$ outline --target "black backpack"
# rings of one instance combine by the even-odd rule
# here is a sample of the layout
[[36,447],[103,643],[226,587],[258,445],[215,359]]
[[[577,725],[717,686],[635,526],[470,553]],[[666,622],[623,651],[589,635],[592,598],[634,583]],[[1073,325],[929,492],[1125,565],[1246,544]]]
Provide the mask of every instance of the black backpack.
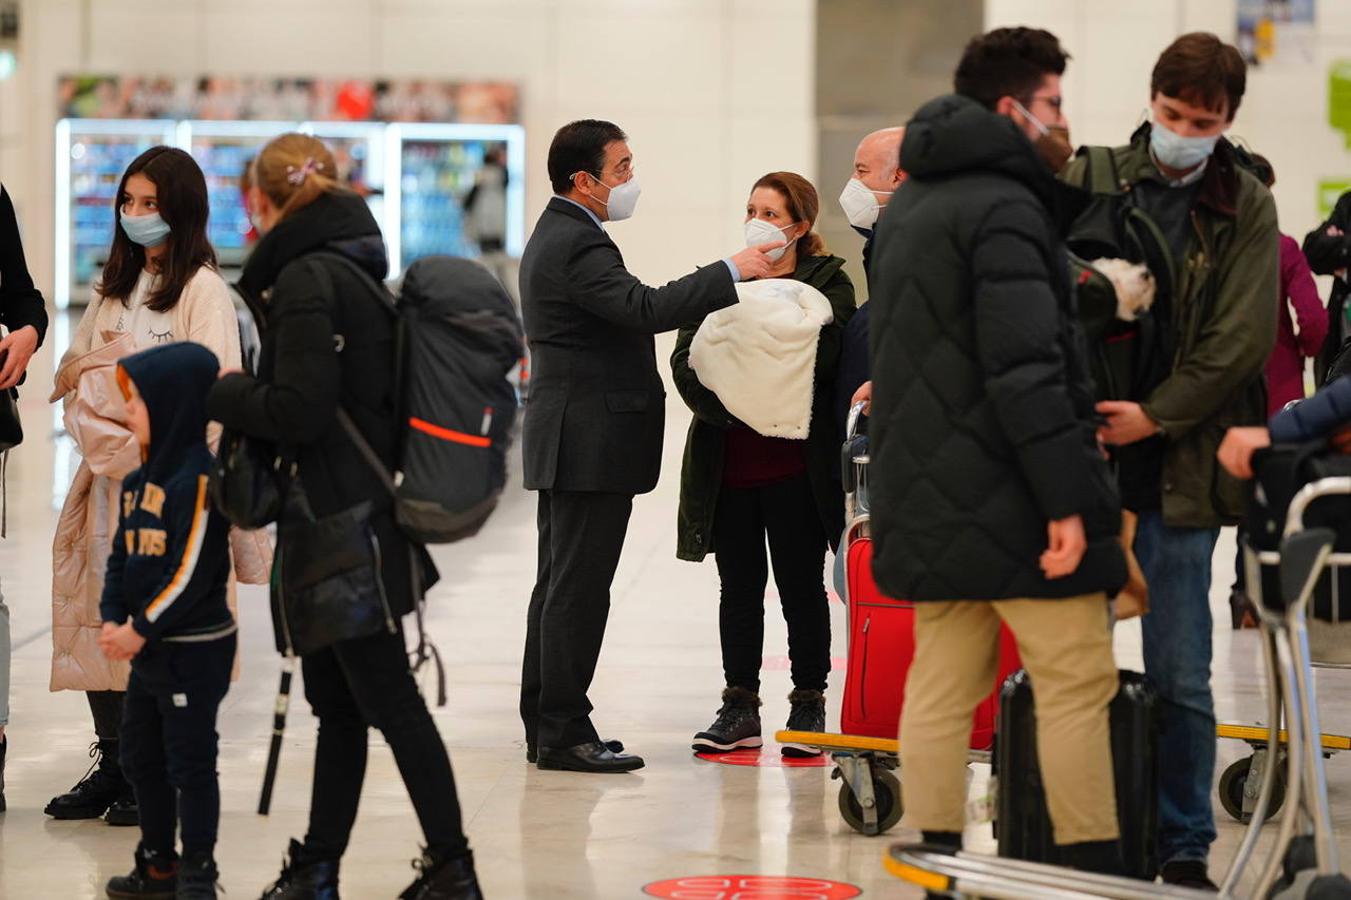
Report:
[[425,257],[410,265],[396,297],[348,258],[334,253],[323,253],[356,274],[383,306],[397,316],[397,379],[402,427],[398,469],[391,473],[345,414],[339,417],[345,429],[394,496],[396,521],[407,536],[420,543],[449,543],[477,534],[496,506],[507,479],[507,455],[514,436],[518,405],[517,391],[508,378],[522,362],[524,337],[520,318],[506,290],[486,268],[471,260],[446,256]]
[[[1122,183],[1112,148],[1093,146],[1079,150],[1086,159],[1085,186],[1093,198],[1071,226],[1066,241],[1076,285],[1079,313],[1088,343],[1090,366],[1099,399],[1142,401],[1170,372],[1175,345],[1170,321],[1176,287],[1175,265],[1172,252],[1160,227],[1135,202],[1128,185]],[[1144,264],[1155,277],[1155,303],[1130,323],[1117,318],[1117,296],[1112,282],[1089,262],[1101,258],[1118,259]]]

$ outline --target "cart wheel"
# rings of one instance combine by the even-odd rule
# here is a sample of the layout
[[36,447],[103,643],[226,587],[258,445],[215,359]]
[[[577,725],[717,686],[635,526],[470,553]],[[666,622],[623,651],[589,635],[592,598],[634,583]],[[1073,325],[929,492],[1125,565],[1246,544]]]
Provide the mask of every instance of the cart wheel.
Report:
[[[898,778],[888,770],[874,769],[872,776],[872,783],[876,806],[878,825],[874,834],[886,833],[900,821],[903,811],[901,786]],[[841,815],[850,827],[863,834],[871,834],[865,824],[863,810],[847,781],[841,784],[838,799],[838,803]]]
[[[1219,798],[1225,811],[1236,821],[1243,821],[1243,801],[1245,785],[1251,768],[1252,760],[1251,755],[1232,764],[1222,773],[1218,788]],[[1267,821],[1276,816],[1283,804],[1286,790],[1286,777],[1283,765],[1277,773],[1272,796],[1267,815]]]

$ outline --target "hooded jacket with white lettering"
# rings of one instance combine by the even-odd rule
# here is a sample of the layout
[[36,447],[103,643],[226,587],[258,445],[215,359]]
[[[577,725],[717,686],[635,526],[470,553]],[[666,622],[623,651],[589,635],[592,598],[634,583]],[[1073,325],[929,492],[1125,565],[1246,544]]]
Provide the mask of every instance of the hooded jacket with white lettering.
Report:
[[206,443],[205,395],[215,381],[220,365],[212,352],[200,344],[185,342],[158,347],[128,357],[119,363],[119,377],[131,380],[150,414],[150,444],[142,449],[143,465],[124,478],[120,502],[120,520],[107,570],[100,609],[104,622],[122,623],[131,617],[134,629],[147,640],[190,641],[223,637],[236,627],[225,600],[229,570],[228,523],[210,504],[207,487],[211,454]]

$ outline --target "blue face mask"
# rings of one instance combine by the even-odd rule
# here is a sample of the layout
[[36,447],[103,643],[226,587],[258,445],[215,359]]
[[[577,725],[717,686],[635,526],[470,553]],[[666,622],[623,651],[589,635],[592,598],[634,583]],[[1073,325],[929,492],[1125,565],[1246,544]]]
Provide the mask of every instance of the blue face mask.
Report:
[[1220,135],[1201,137],[1183,137],[1157,121],[1151,127],[1150,142],[1151,150],[1156,161],[1175,170],[1191,170],[1211,157]]
[[120,217],[121,226],[124,232],[130,240],[146,248],[152,248],[161,245],[168,237],[171,232],[170,226],[164,221],[159,213],[153,213],[148,215],[138,216],[130,216],[124,215]]

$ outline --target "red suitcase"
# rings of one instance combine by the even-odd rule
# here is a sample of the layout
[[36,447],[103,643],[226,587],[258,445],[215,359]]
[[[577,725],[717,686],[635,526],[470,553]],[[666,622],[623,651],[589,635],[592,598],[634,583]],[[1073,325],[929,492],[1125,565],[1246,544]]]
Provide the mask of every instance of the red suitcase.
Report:
[[[913,603],[883,596],[872,577],[872,540],[861,536],[849,544],[846,562],[849,627],[848,661],[841,716],[841,730],[844,734],[897,738],[906,678],[914,653],[914,618]],[[1016,644],[1007,627],[1001,629],[1001,650],[999,671],[991,694],[976,710],[970,748],[987,751],[993,744],[999,689],[1006,678],[1020,667]]]

